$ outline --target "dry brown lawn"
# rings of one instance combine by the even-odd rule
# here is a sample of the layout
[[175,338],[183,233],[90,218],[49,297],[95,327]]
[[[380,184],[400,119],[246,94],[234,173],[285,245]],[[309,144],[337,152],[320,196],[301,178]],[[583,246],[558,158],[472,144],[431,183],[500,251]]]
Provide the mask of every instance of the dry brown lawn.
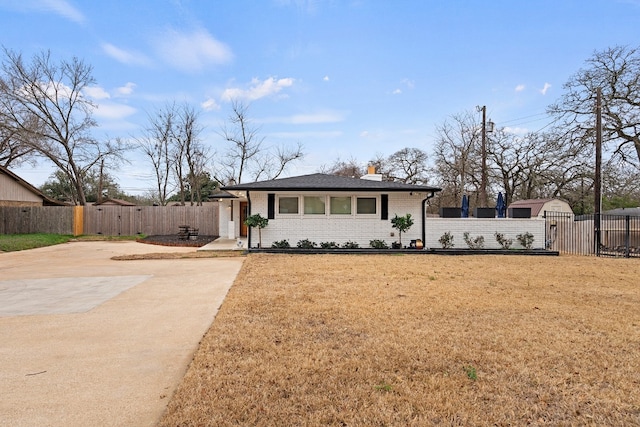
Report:
[[640,264],[639,260],[577,257],[386,255],[282,255],[250,254],[162,419],[161,426],[449,426],[571,425],[616,426],[640,425]]

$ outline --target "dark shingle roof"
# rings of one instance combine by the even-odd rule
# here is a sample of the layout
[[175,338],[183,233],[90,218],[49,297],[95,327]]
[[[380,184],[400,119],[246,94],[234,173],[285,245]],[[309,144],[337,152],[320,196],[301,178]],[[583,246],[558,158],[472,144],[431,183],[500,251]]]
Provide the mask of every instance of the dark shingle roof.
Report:
[[351,190],[374,191],[397,192],[401,191],[432,192],[442,191],[436,187],[407,184],[398,182],[381,181],[377,181],[317,173],[313,174],[251,183],[231,185],[221,188],[226,191],[243,190],[278,191],[344,191]]
[[602,213],[608,215],[636,216],[640,216],[640,207],[635,207],[633,208],[620,208],[609,210]]

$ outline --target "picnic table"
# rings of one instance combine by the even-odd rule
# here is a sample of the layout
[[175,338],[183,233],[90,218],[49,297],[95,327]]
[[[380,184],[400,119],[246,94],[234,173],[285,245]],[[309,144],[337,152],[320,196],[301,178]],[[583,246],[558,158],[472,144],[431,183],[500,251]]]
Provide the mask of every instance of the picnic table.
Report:
[[199,232],[199,228],[194,228],[188,225],[180,225],[178,235],[179,239],[184,240],[196,240],[198,236]]

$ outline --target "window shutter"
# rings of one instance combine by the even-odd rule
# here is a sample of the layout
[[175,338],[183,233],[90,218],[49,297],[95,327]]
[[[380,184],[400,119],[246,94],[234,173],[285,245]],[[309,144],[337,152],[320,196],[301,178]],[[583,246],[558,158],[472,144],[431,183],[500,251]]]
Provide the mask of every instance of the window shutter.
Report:
[[388,218],[388,195],[386,194],[382,194],[381,197],[381,210],[380,208],[381,214],[381,220],[387,220]]
[[268,193],[268,219],[274,219],[275,217],[275,194],[270,193],[269,195]]

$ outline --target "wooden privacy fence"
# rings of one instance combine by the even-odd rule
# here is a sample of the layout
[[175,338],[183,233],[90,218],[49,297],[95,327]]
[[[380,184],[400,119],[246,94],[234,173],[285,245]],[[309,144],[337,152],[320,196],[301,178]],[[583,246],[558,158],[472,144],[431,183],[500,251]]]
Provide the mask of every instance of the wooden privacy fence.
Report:
[[18,207],[0,206],[0,234],[25,234],[40,233],[63,234],[74,234],[74,212],[77,207],[71,206],[40,206]]
[[199,229],[199,234],[215,236],[219,235],[218,222],[218,202],[204,206],[81,206],[61,207],[0,207],[0,233],[7,234],[52,233],[56,234],[91,235],[99,234],[106,235],[168,235],[177,234],[181,225]]

